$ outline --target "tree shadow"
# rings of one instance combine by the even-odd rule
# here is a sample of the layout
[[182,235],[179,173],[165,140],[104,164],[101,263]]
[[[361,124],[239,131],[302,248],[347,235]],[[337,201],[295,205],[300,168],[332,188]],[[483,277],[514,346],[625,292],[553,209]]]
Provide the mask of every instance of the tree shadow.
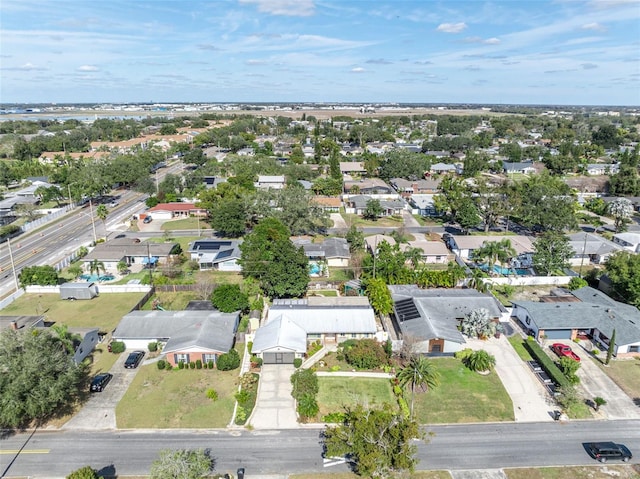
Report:
[[633,398],[633,401],[636,406],[640,407],[640,397],[637,397]]
[[116,469],[115,467],[112,463],[111,465],[105,466],[98,470],[97,471],[97,475],[102,478],[105,479],[115,479],[117,478]]

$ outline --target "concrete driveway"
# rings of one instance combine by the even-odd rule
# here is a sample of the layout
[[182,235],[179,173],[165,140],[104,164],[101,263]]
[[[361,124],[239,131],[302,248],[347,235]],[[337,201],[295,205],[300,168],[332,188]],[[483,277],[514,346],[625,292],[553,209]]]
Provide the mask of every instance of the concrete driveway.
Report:
[[557,408],[543,386],[523,360],[518,355],[509,342],[507,336],[503,335],[499,338],[490,338],[486,340],[472,339],[467,339],[467,346],[475,350],[484,349],[496,358],[495,372],[500,378],[513,403],[514,414],[515,420],[521,422],[532,421],[553,421],[553,412]]
[[583,389],[585,394],[585,399],[592,399],[596,397],[602,397],[608,403],[600,408],[598,414],[605,419],[636,419],[640,418],[640,408],[633,401],[595,362],[596,360],[591,357],[589,353],[577,344],[571,341],[551,341],[549,340],[545,342],[545,348],[553,359],[557,360],[556,356],[549,348],[551,344],[558,342],[568,345],[580,358],[581,367],[578,369],[577,374],[580,379],[579,387]]
[[116,429],[116,421],[115,408],[126,392],[142,364],[136,369],[128,369],[124,368],[124,363],[130,351],[124,351],[117,360],[109,372],[113,374],[113,378],[105,388],[103,392],[92,393],[90,398],[76,415],[63,425],[61,429],[78,430]]
[[291,394],[292,390],[290,378],[295,370],[294,365],[277,364],[267,364],[262,366],[255,409],[248,422],[256,429],[290,429],[299,427],[295,407],[295,401]]

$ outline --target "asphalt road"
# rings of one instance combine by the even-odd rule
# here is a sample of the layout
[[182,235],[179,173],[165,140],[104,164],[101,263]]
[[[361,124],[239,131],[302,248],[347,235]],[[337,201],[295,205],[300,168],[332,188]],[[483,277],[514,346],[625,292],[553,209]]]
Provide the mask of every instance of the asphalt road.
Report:
[[[345,465],[334,466],[329,469],[323,467],[322,449],[318,429],[275,431],[203,431],[189,431],[159,430],[155,431],[49,432],[36,432],[31,438],[29,434],[9,435],[0,440],[0,471],[3,477],[18,477],[51,478],[62,477],[85,464],[111,474],[128,475],[147,474],[150,466],[160,450],[182,448],[209,448],[216,461],[216,472],[234,471],[239,467],[245,467],[248,475],[295,473],[347,470]],[[506,467],[579,465],[595,463],[584,451],[582,442],[612,440],[625,443],[636,455],[632,463],[639,463],[640,439],[640,420],[626,421],[581,421],[542,423],[508,423],[438,426],[427,428],[433,435],[429,444],[418,443],[419,469],[444,469],[451,470],[492,469]]]

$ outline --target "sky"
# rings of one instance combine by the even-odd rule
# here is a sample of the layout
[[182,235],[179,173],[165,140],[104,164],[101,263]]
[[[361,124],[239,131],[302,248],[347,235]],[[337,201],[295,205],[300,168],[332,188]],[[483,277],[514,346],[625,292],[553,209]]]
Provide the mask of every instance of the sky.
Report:
[[589,105],[640,106],[640,0],[470,1],[322,0],[0,0],[0,103],[251,102],[445,103]]

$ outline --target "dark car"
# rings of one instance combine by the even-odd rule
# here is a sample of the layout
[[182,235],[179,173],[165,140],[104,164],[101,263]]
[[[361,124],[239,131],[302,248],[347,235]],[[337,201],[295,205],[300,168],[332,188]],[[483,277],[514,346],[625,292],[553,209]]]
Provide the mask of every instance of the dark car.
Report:
[[102,373],[95,376],[91,383],[90,390],[92,392],[102,392],[107,385],[110,381],[112,379],[113,375],[109,373]]
[[130,353],[128,357],[125,362],[124,367],[127,368],[134,369],[132,368],[137,368],[140,363],[142,360],[145,354],[143,351],[135,351],[131,353]]
[[613,442],[597,442],[593,443],[587,443],[586,447],[590,455],[595,459],[603,463],[609,460],[620,460],[624,462],[628,462],[632,458],[632,454],[626,446],[622,444],[617,444]]
[[152,217],[149,215],[148,215],[143,219],[143,223],[147,224],[151,222],[152,221]]
[[244,479],[245,473],[245,469],[243,468],[238,468],[237,471],[237,479]]

